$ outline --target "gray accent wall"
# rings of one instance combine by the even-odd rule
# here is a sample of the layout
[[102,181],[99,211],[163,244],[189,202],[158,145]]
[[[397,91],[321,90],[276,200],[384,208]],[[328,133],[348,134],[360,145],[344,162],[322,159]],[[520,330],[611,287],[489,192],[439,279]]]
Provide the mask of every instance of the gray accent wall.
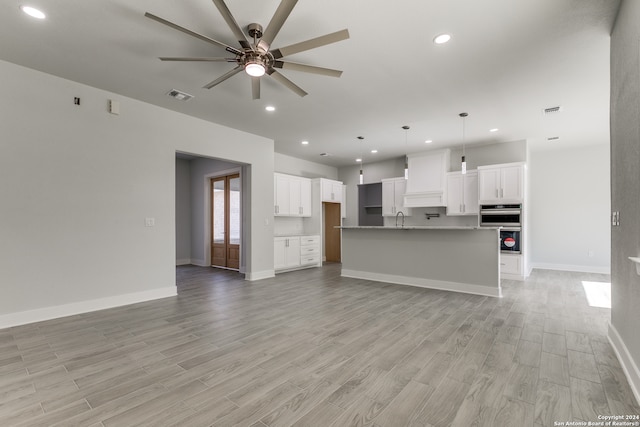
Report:
[[[620,212],[620,226],[611,228],[612,305],[611,322],[618,334],[635,368],[636,379],[640,378],[640,332],[640,277],[636,273],[635,267],[628,257],[640,257],[640,42],[640,0],[623,0],[612,34],[611,47],[611,210]],[[640,381],[636,385],[636,396],[640,396]]]
[[189,160],[176,158],[176,254],[176,265],[191,263],[191,168]]

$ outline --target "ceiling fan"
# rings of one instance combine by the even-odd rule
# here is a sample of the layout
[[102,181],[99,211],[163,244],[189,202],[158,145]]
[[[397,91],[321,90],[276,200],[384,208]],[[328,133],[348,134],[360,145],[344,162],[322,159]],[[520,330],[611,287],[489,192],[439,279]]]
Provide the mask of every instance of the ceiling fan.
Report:
[[212,0],[240,44],[240,48],[233,47],[195,32],[147,12],[144,16],[199,39],[222,48],[236,56],[227,58],[221,57],[159,57],[163,61],[189,61],[222,62],[237,63],[236,67],[204,86],[204,88],[210,89],[244,70],[251,78],[253,99],[260,99],[260,77],[266,74],[278,82],[302,97],[308,94],[305,91],[275,69],[293,70],[334,77],[341,77],[342,71],[280,60],[284,57],[344,40],[350,37],[347,29],[335,32],[277,49],[271,49],[271,44],[296,4],[298,0],[282,0],[265,30],[260,24],[252,23],[248,25],[247,32],[249,39],[238,24],[223,0]]

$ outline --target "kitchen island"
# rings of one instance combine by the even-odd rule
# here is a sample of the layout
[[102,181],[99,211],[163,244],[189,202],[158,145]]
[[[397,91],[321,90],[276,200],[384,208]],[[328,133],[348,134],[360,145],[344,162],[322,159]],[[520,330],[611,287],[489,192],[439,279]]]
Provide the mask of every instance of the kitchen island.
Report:
[[342,276],[422,287],[497,297],[501,297],[500,276],[499,227],[441,227],[417,226],[395,227],[371,226],[342,226]]

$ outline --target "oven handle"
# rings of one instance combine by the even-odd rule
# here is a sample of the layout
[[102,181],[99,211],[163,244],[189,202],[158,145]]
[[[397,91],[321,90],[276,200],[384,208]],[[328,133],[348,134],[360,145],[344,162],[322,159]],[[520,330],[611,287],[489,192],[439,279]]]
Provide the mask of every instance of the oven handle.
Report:
[[481,210],[481,215],[519,215],[521,214],[521,210]]

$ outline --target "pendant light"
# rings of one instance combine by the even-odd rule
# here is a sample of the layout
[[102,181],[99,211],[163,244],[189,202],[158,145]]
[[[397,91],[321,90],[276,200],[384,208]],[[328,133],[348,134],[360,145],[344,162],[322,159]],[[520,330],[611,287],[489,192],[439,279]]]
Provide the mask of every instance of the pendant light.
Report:
[[363,172],[363,159],[364,161],[363,154],[363,143],[364,137],[362,136],[358,136],[357,139],[359,139],[361,143],[361,152],[360,161],[359,180],[359,184],[362,185],[364,181]]
[[462,119],[462,142],[463,144],[461,162],[461,174],[466,174],[467,170],[466,160],[465,155],[465,119],[468,115],[468,113],[464,112],[459,114],[459,115]]
[[405,157],[404,172],[404,176],[405,180],[407,180],[409,171],[408,170],[408,153],[407,155],[408,147],[408,130],[411,128],[407,125],[401,126],[403,127],[401,128],[405,130]]

